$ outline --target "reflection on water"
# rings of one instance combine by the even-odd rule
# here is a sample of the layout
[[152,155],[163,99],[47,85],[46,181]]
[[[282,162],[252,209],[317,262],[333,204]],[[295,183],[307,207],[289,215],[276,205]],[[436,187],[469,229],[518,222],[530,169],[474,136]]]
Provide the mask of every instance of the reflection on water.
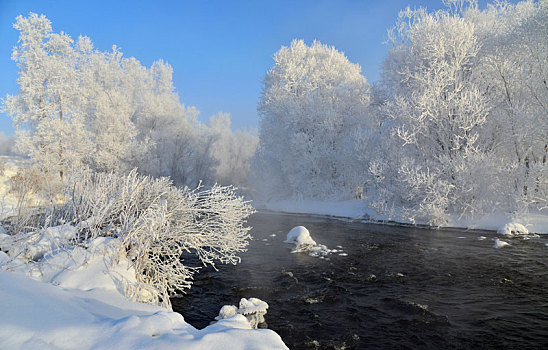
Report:
[[[270,305],[266,318],[269,328],[275,330],[291,349],[436,348],[470,348],[515,349],[548,348],[548,250],[546,238],[511,239],[512,246],[499,249],[493,248],[495,233],[405,228],[346,222],[318,217],[260,213],[251,217],[253,241],[238,266],[220,266],[219,271],[205,270],[196,276],[194,287],[184,297],[172,299],[174,310],[182,314],[188,322],[199,328],[206,327],[224,304],[237,304],[242,297],[258,297]],[[306,225],[315,241],[334,249],[339,244],[348,256],[333,254],[324,260],[290,252],[291,245],[282,243],[288,231],[298,225]]]

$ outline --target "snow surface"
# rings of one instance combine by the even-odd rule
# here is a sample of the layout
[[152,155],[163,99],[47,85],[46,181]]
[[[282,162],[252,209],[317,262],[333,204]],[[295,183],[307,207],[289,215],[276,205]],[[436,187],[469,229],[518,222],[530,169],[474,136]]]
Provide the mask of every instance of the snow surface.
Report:
[[[240,314],[231,315],[202,330],[198,330],[186,323],[181,315],[157,306],[129,300],[123,295],[134,295],[134,299],[147,300],[147,288],[136,281],[136,274],[126,256],[118,251],[119,244],[115,238],[100,237],[89,242],[86,247],[52,247],[52,243],[75,232],[73,226],[63,225],[33,235],[27,244],[19,247],[12,237],[4,234],[0,238],[0,309],[0,349],[227,349],[288,349],[279,336],[271,330],[254,329],[246,317]],[[38,261],[28,260],[38,255],[44,257]],[[267,312],[263,304],[256,306],[261,311]]]
[[307,214],[325,215],[330,216],[351,218],[358,219],[364,218],[364,214],[366,214],[367,206],[363,201],[356,200],[336,201],[302,200],[282,200],[280,201],[267,202],[257,201],[253,201],[253,206],[258,209],[263,209],[280,212]]
[[251,330],[249,323],[244,316],[238,315],[222,320],[202,330],[198,330],[186,323],[181,315],[152,305],[129,302],[119,295],[103,290],[84,291],[76,289],[64,289],[47,283],[36,281],[21,275],[4,271],[0,271],[0,348],[5,349],[198,349],[287,349],[277,334],[269,330],[257,329]]
[[[296,199],[271,202],[253,202],[254,208],[287,213],[304,214],[321,215],[358,220],[364,220],[372,222],[380,222],[393,221],[393,218],[377,214],[375,211],[368,207],[367,203],[361,200],[328,201],[312,200],[294,200]],[[520,223],[531,233],[544,234],[548,234],[548,209],[541,211],[531,211],[516,218],[513,214],[495,212],[473,219],[459,217],[458,215],[452,215],[449,219],[447,227],[488,230],[497,231],[506,224],[511,222]],[[398,220],[399,223],[407,224],[411,224],[411,222]],[[427,224],[418,221],[417,224]]]

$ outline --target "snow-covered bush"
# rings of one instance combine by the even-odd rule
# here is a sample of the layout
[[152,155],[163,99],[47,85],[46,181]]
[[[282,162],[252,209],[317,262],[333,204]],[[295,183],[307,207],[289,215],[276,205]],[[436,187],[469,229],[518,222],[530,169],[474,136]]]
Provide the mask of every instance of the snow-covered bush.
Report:
[[14,175],[9,178],[8,184],[9,188],[7,194],[14,199],[13,207],[11,212],[5,213],[6,217],[2,219],[9,225],[9,234],[16,234],[20,232],[27,232],[34,228],[39,217],[38,213],[44,208],[59,200],[59,194],[61,193],[63,186],[60,182],[58,177],[51,173],[45,173],[32,166],[30,167],[19,167]]
[[[190,287],[193,274],[203,265],[215,266],[216,262],[237,264],[240,260],[238,254],[246,249],[250,237],[248,233],[250,228],[245,226],[246,218],[254,211],[241,197],[237,197],[232,187],[214,186],[209,189],[181,189],[174,187],[168,178],[155,178],[140,175],[134,170],[127,175],[86,171],[74,173],[67,179],[64,204],[50,207],[40,217],[42,221],[35,231],[68,223],[78,229],[70,244],[83,245],[99,237],[112,237],[119,240],[120,255],[127,255],[136,271],[138,281],[153,288],[155,292],[152,301],[170,308],[169,296]],[[200,262],[191,267],[187,260],[196,255]]]

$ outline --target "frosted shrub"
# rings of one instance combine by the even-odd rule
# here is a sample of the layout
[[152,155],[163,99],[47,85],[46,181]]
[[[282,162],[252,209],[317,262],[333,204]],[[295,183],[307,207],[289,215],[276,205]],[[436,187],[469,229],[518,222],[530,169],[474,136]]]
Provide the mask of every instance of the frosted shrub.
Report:
[[9,189],[8,194],[14,198],[14,206],[12,211],[4,221],[8,224],[8,233],[12,234],[16,234],[20,232],[28,232],[33,230],[39,219],[39,214],[42,209],[58,199],[58,196],[62,190],[62,185],[58,179],[51,173],[46,173],[41,171],[36,167],[24,167],[18,169],[16,174],[9,178]]
[[248,244],[250,228],[244,226],[247,217],[254,211],[242,198],[236,196],[233,187],[214,186],[210,189],[180,189],[173,186],[169,179],[138,175],[135,170],[126,175],[107,173],[95,173],[88,171],[76,173],[68,179],[66,190],[67,201],[62,207],[54,209],[47,218],[45,225],[69,223],[78,227],[77,243],[83,244],[97,237],[114,237],[120,239],[120,254],[127,254],[137,272],[138,281],[154,288],[156,293],[153,302],[170,308],[169,296],[190,287],[192,276],[200,266],[187,266],[182,259],[196,254],[201,264],[215,266],[216,262],[236,264],[241,260],[237,254],[245,250]]

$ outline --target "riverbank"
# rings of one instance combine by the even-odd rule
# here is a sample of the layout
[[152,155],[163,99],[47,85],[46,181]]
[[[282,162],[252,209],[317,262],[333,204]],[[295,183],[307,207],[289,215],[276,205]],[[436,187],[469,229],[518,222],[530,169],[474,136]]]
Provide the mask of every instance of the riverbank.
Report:
[[[0,348],[5,349],[201,349],[225,349],[229,343],[231,349],[288,349],[274,331],[251,329],[245,317],[235,317],[221,321],[202,330],[198,330],[188,324],[180,314],[156,306],[128,301],[114,291],[102,288],[80,289],[67,289],[47,283],[36,281],[26,276],[0,270]],[[99,280],[98,276],[89,275],[88,283]]]
[[[146,284],[138,282],[133,263],[117,237],[102,237],[81,241],[74,240],[81,224],[74,223],[48,227],[32,233],[8,234],[0,226],[0,349],[196,349],[287,349],[280,336],[270,329],[253,329],[245,316],[236,315],[199,330],[187,323],[182,315],[156,305],[144,303],[154,301]],[[27,166],[24,159],[12,157],[2,157],[0,164],[0,220],[17,213],[18,193],[13,191],[11,180],[21,169]],[[34,206],[41,198],[29,188],[24,187],[25,205]]]
[[[417,222],[405,221],[400,219],[396,219],[386,215],[380,215],[370,208],[365,201],[359,200],[331,201],[307,200],[282,200],[270,202],[255,201],[251,204],[257,209],[285,213],[319,215],[345,219],[360,220],[364,222],[379,223],[386,223],[408,225],[428,226],[426,222]],[[460,217],[457,215],[451,215],[447,227],[462,229],[471,229],[495,231],[500,229],[510,222],[516,222],[522,224],[528,229],[530,233],[543,234],[548,234],[548,209],[538,212],[530,212],[514,218],[511,214],[494,212],[474,219]]]
[[[188,324],[180,314],[158,306],[135,301],[146,297],[146,290],[139,287],[135,271],[128,257],[117,249],[118,245],[115,238],[100,237],[86,243],[86,247],[63,247],[58,238],[70,233],[72,228],[68,225],[46,229],[42,236],[28,242],[20,249],[18,241],[14,241],[12,236],[0,233],[0,337],[0,349],[201,349],[225,349],[228,343],[231,349],[287,349],[280,337],[272,330],[254,329],[243,315],[236,315],[199,330]],[[24,259],[29,254],[37,257],[33,260]]]

